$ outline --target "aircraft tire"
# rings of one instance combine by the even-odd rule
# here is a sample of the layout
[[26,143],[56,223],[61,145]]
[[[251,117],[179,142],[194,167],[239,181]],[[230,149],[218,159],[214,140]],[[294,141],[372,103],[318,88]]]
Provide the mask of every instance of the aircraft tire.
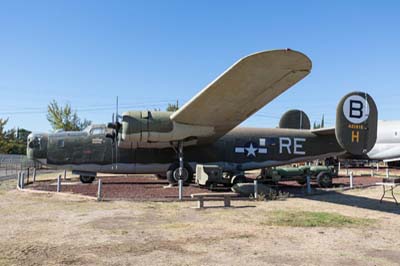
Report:
[[95,179],[95,177],[93,176],[82,176],[81,174],[80,179],[80,181],[83,183],[92,183]]
[[333,186],[332,177],[331,175],[325,172],[322,172],[318,174],[317,178],[317,182],[320,187],[325,188],[329,188]]
[[232,186],[233,185],[240,183],[247,183],[247,179],[246,176],[242,175],[236,175],[238,176],[234,176],[231,182],[232,182]]
[[[179,163],[173,163],[169,168],[167,172],[166,177],[169,183],[173,185],[177,184],[179,179]],[[184,176],[183,180],[185,184],[191,183],[191,182],[193,178],[193,171],[189,164],[185,163],[184,162],[183,175]]]
[[167,178],[166,175],[158,174],[154,175],[158,178],[157,179],[161,180],[165,180]]

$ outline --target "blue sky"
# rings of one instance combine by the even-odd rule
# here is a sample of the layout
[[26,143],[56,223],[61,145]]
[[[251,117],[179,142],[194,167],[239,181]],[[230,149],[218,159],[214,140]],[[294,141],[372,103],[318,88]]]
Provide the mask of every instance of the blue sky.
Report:
[[313,69],[311,74],[243,123],[244,126],[275,127],[284,111],[293,108],[303,109],[310,117],[311,121],[320,120],[323,113],[329,126],[334,124],[336,105],[342,96],[353,90],[365,90],[373,96],[378,106],[380,119],[400,119],[400,81],[399,77],[400,61],[400,1],[144,1],[0,1],[0,118],[9,117],[8,128],[21,127],[36,131],[47,131],[51,129],[46,117],[46,105],[53,99],[63,104],[69,103],[78,111],[78,115],[98,123],[110,122],[115,103],[115,96],[120,96],[120,110],[166,108],[168,101],[184,103],[241,57],[258,51],[282,48],[290,48],[303,52],[313,60]]

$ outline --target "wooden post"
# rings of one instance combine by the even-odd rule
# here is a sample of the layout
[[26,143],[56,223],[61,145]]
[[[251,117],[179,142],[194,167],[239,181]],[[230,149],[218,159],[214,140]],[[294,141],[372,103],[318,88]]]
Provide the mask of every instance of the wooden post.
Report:
[[256,180],[254,180],[254,199],[257,199],[258,197],[258,181]]
[[64,169],[64,180],[66,180],[67,176],[67,171],[68,170]]
[[37,181],[36,180],[36,168],[34,168],[33,171],[33,182]]
[[60,174],[57,179],[57,192],[60,192],[61,190],[61,174]]
[[183,188],[183,180],[181,179],[178,180],[179,192],[178,190],[179,194],[179,200],[182,200]]
[[29,182],[30,170],[28,166],[27,171],[27,184],[29,184]]
[[350,179],[350,188],[353,188],[353,172],[350,172],[350,177],[349,175]]
[[102,179],[99,179],[98,182],[98,188],[97,197],[97,201],[101,201],[102,199]]

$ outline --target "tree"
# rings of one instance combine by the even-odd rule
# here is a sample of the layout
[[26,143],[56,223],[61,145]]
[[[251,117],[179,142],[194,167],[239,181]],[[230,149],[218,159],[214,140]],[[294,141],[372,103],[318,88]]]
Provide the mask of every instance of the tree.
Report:
[[169,102],[167,109],[166,107],[166,111],[173,112],[177,111],[179,108],[179,104],[177,100],[176,104],[170,104]]
[[[23,129],[18,130],[12,129],[6,131],[4,128],[6,124],[8,121],[8,119],[0,119],[0,153],[7,154],[25,154],[26,152],[27,137],[30,133],[30,131]],[[20,134],[17,133],[19,130]]]
[[320,123],[318,123],[314,121],[313,126],[314,129],[324,128],[324,115],[322,115],[322,118]]
[[53,129],[53,130],[57,130],[62,129],[66,131],[78,131],[82,130],[86,127],[91,124],[91,121],[85,119],[81,121],[76,112],[72,110],[71,106],[68,104],[64,106],[59,105],[54,99],[48,106],[47,120],[49,121]]

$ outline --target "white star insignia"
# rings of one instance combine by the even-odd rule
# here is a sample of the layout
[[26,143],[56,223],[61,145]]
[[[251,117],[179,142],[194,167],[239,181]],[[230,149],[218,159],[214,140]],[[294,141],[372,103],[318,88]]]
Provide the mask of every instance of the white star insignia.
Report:
[[247,152],[247,157],[249,157],[251,155],[255,157],[256,157],[256,156],[255,152],[259,149],[253,147],[252,143],[249,144],[251,145],[247,148],[244,149],[247,150],[248,154]]

